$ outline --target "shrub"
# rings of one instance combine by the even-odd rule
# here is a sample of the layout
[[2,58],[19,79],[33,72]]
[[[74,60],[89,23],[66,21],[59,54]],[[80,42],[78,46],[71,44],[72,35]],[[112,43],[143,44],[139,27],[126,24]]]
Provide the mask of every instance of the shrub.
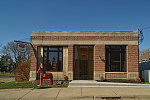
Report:
[[100,76],[100,81],[104,81],[105,80],[103,76]]
[[141,80],[138,76],[135,80],[137,82],[141,82]]
[[23,62],[17,66],[14,72],[15,78],[16,81],[19,82],[29,81],[29,76],[30,68],[30,64],[28,60],[27,62]]
[[64,80],[67,81],[68,81],[68,76],[64,76]]

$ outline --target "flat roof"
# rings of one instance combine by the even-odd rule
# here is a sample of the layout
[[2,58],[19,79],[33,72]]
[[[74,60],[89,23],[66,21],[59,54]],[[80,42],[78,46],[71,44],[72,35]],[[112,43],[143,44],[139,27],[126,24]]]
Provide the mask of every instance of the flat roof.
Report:
[[31,37],[32,36],[138,36],[138,30],[136,31],[32,31]]

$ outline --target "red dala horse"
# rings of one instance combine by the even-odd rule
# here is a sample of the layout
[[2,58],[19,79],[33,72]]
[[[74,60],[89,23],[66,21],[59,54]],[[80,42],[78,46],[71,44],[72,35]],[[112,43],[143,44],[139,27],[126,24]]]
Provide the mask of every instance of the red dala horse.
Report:
[[49,86],[53,85],[53,77],[52,73],[46,73],[44,69],[40,67],[39,68],[37,72],[38,75],[40,72],[40,86],[42,86],[43,80],[44,79],[50,79],[50,81],[51,85],[47,85]]

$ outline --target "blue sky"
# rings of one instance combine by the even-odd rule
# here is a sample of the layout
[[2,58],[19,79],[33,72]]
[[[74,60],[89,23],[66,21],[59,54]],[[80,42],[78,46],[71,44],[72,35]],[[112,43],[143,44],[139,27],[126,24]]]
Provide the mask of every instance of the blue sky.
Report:
[[[138,28],[150,27],[150,0],[0,0],[0,43],[3,45],[10,41],[16,40],[29,41],[30,36],[32,31],[134,31]],[[150,29],[145,29],[144,31],[143,29],[144,37],[144,42],[140,45],[140,49],[150,48],[149,42],[150,44]]]

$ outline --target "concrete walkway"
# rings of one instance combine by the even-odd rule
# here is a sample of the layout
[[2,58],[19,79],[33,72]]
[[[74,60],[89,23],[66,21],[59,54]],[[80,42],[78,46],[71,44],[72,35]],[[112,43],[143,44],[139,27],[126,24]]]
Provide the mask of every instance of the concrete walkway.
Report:
[[108,100],[103,98],[115,97],[119,99],[107,99],[110,100],[150,100],[150,87],[138,87],[134,88],[130,87],[127,88],[127,87],[93,87],[89,88],[54,88],[36,89],[1,89],[0,92],[0,100]]
[[70,82],[68,87],[150,87],[150,84],[146,84],[134,83],[122,83],[108,82],[99,82],[92,80],[74,80]]

